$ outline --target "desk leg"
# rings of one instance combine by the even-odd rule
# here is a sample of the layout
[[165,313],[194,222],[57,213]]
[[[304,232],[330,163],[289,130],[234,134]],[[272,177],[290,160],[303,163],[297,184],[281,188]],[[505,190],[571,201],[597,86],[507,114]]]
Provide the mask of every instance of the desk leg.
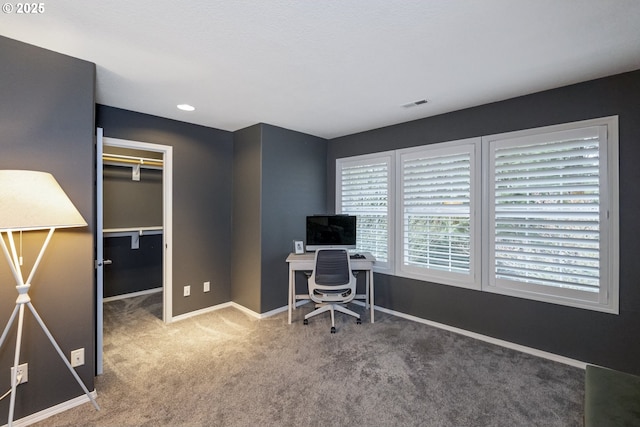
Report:
[[294,301],[293,295],[295,291],[295,276],[290,263],[289,268],[289,280],[288,303],[288,324],[291,324],[292,320],[292,305]]
[[369,284],[370,290],[369,294],[370,314],[370,322],[374,324],[374,276],[373,271],[371,268],[368,273],[369,273]]
[[370,288],[370,276],[369,271],[366,271],[365,274],[365,310],[369,308],[370,299],[369,301]]

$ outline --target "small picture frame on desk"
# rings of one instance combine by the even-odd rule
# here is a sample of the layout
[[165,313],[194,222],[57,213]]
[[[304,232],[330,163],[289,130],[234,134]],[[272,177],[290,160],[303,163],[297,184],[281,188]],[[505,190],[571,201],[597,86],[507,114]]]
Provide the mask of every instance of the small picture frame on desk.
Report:
[[294,240],[294,253],[297,254],[303,254],[304,252],[304,245],[303,241]]

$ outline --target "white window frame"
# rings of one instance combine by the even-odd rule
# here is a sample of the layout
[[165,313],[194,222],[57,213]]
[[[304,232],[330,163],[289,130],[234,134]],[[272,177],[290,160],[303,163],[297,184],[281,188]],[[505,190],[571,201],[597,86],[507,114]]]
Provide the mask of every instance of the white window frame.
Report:
[[[336,159],[336,212],[341,214],[341,172],[343,165],[365,164],[373,159],[389,161],[388,204],[388,263],[375,262],[374,271],[431,282],[580,308],[615,314],[619,314],[619,165],[618,116],[606,117],[538,128],[396,150]],[[550,286],[530,286],[492,278],[492,266],[495,262],[492,243],[493,194],[492,148],[503,141],[525,138],[535,141],[557,132],[570,131],[589,127],[601,127],[599,156],[600,178],[599,192],[600,286],[596,299],[582,293],[563,290],[554,293]],[[473,273],[466,278],[459,274],[425,268],[416,268],[403,265],[402,159],[422,152],[436,154],[458,149],[466,145],[473,147],[471,204],[472,264]]]
[[[614,116],[534,129],[493,135],[482,138],[484,166],[484,191],[483,224],[483,232],[484,252],[487,256],[483,270],[483,287],[484,291],[577,307],[618,314],[619,308],[619,210],[618,193],[619,183],[618,148],[618,117]],[[600,281],[600,290],[596,293],[552,287],[496,278],[494,273],[495,255],[493,248],[495,236],[493,180],[493,172],[494,150],[498,147],[551,141],[567,132],[575,133],[590,127],[599,128],[599,151],[600,183],[599,187]]]
[[[481,185],[480,163],[481,159],[480,149],[481,145],[481,138],[472,138],[398,150],[396,157],[396,222],[395,226],[396,248],[396,274],[400,276],[473,289],[481,289],[481,271],[480,208],[480,202],[479,198]],[[449,271],[441,269],[407,264],[405,261],[407,256],[405,252],[406,241],[408,237],[405,232],[404,215],[405,211],[404,198],[405,193],[404,172],[405,161],[423,158],[430,158],[435,159],[458,154],[468,154],[470,159],[470,201],[469,205],[470,225],[470,257],[468,274]]]
[[393,184],[395,177],[395,151],[384,152],[336,159],[336,196],[335,209],[337,214],[350,212],[343,212],[342,201],[342,171],[344,167],[355,167],[374,163],[386,163],[388,168],[387,193],[388,197],[387,214],[387,261],[376,260],[373,269],[376,272],[388,274],[393,274],[394,256],[394,242],[393,235],[395,204],[393,188]]

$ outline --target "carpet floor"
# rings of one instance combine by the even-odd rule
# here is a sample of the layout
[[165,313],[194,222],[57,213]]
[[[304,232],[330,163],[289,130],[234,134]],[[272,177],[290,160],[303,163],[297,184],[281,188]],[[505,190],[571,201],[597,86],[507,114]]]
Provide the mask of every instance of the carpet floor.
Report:
[[259,321],[231,307],[165,325],[161,320],[162,303],[160,293],[105,303],[104,373],[95,380],[101,411],[87,403],[39,422],[36,426],[420,426],[428,427],[493,426],[582,426],[585,372],[580,369],[518,352],[380,312],[376,313],[376,322],[371,325],[363,307],[351,306],[364,315],[360,326],[349,316],[336,313],[337,334],[329,334],[330,322],[328,313],[311,319],[307,327],[302,324],[303,315],[311,310],[311,304],[294,311],[294,323],[288,326],[286,312]]

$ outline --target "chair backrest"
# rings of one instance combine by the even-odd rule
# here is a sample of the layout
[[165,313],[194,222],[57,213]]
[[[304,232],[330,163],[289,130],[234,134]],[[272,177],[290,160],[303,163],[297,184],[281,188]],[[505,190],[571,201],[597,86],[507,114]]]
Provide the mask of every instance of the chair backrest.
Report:
[[351,278],[350,259],[346,249],[327,249],[317,249],[315,260],[315,267],[313,274],[315,277],[315,283],[319,285],[334,286],[349,284]]
[[316,252],[314,269],[308,280],[309,295],[312,300],[318,303],[324,303],[328,302],[339,303],[346,303],[351,301],[355,297],[356,289],[356,279],[351,270],[350,259],[346,250],[342,249],[327,249],[320,249]]

